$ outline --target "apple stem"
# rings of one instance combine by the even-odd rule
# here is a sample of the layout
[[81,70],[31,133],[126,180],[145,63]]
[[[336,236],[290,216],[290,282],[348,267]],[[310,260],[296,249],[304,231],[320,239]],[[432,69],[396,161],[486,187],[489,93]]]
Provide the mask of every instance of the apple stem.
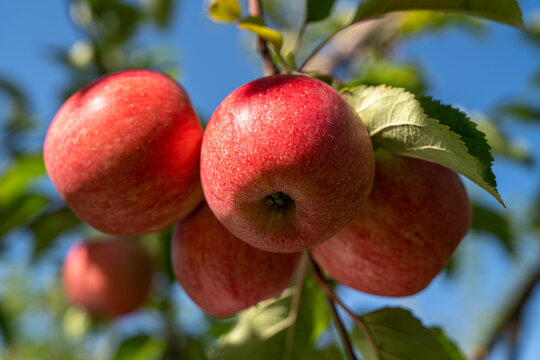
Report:
[[[266,76],[278,74],[280,71],[276,64],[273,61],[270,55],[270,52],[267,45],[265,40],[259,36],[257,40],[258,42],[258,49],[261,55],[263,63],[264,75]],[[263,18],[262,8],[260,0],[249,0],[249,12],[251,16]]]
[[[339,298],[329,284],[328,281],[323,274],[321,269],[318,264],[314,260],[310,253],[309,258],[314,271],[315,278],[321,289],[323,290],[330,305],[330,309],[333,314],[334,321],[336,324],[343,342],[347,354],[349,346],[351,351],[352,349],[350,339],[341,320],[337,314],[334,303],[337,303],[351,318],[357,327],[361,330],[373,351],[376,360],[380,360],[379,352],[372,336],[362,318],[361,318],[351,311]],[[340,328],[340,326],[344,332],[342,335]],[[356,359],[354,357],[350,358],[348,359]]]

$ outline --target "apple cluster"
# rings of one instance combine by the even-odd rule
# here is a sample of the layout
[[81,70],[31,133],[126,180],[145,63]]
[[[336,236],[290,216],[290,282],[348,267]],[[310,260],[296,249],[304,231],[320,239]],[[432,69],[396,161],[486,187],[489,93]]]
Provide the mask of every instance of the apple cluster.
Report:
[[[459,176],[447,168],[418,159],[399,156],[382,149],[374,150],[367,130],[355,111],[340,94],[327,84],[305,75],[276,75],[255,80],[240,87],[227,96],[215,111],[204,131],[185,91],[175,81],[160,73],[147,70],[132,70],[109,75],[78,91],[59,110],[48,131],[44,147],[44,158],[47,171],[61,196],[79,218],[102,232],[120,237],[133,236],[159,231],[176,224],[172,242],[172,262],[177,279],[192,300],[212,316],[229,316],[262,300],[279,295],[290,283],[302,252],[310,251],[315,261],[338,282],[367,293],[388,296],[406,296],[423,290],[443,268],[469,228],[471,213],[468,197]],[[69,298],[93,314],[112,317],[129,312],[142,304],[148,291],[152,268],[127,244],[135,244],[134,239],[119,239],[89,243],[88,248],[80,244],[68,254],[64,267],[64,282]],[[146,290],[126,289],[128,280]]]

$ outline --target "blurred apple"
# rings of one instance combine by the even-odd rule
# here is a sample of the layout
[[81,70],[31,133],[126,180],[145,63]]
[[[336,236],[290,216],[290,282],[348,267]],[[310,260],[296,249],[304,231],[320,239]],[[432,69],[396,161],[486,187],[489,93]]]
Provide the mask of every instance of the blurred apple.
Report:
[[191,299],[206,312],[217,317],[225,317],[256,304],[265,299],[277,296],[288,286],[297,266],[299,253],[281,254],[266,252],[255,248],[236,238],[219,222],[208,206],[204,204],[176,227],[172,242],[172,262],[177,279]]
[[202,128],[185,91],[172,79],[160,73],[146,70],[130,70],[106,76],[78,91],[65,102],[56,115],[48,131],[44,147],[44,159],[48,174],[62,197],[79,218],[103,232],[115,235],[134,235],[158,231],[172,225],[190,213],[202,199],[199,172],[199,158],[202,135]]
[[374,160],[371,142],[365,127],[356,113],[340,94],[323,82],[306,76],[290,75],[277,75],[256,80],[242,86],[230,94],[219,106],[212,116],[206,129],[201,150],[201,177],[204,193],[208,204],[217,217],[233,234],[255,247],[271,252],[297,252],[311,247],[331,237],[341,230],[351,221],[367,198],[371,189],[374,173]]
[[376,163],[376,174],[372,192],[368,201],[350,225],[337,235],[311,250],[316,262],[338,282],[367,293],[388,296],[407,296],[418,292],[425,288],[444,267],[469,228],[471,220],[471,206],[465,189],[459,177],[455,172],[436,164],[417,159],[399,156],[380,150],[375,153]]
[[84,309],[93,316],[109,319],[130,313],[143,305],[149,294],[153,270],[150,255],[134,239],[128,239],[114,238],[88,242],[76,243],[69,250],[63,265],[63,283],[66,294],[70,302]]

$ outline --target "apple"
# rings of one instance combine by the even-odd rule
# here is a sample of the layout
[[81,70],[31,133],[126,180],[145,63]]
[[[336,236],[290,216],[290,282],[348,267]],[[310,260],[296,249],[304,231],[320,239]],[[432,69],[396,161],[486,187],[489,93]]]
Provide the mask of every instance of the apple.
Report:
[[465,189],[458,175],[454,172],[442,166],[422,160],[394,155],[386,151],[379,150],[375,152],[376,164],[375,180],[370,198],[349,226],[331,239],[312,249],[313,259],[337,281],[362,292],[386,296],[407,296],[418,292],[425,288],[444,267],[470,227],[471,219],[471,206]]
[[82,89],[69,98],[59,110],[49,128],[44,145],[44,160],[48,174],[62,197],[79,218],[102,232],[114,235],[136,235],[158,231],[170,226],[189,214],[203,200],[199,172],[200,146],[202,139],[202,127],[186,93],[177,83],[164,74],[147,70],[131,70],[117,73],[104,77]]
[[255,80],[240,87],[227,96],[213,114],[205,131],[201,151],[201,178],[204,194],[208,204],[217,217],[235,236],[257,248],[274,252],[297,252],[309,248],[329,238],[341,230],[352,220],[370,193],[374,175],[374,159],[372,145],[365,126],[353,109],[338,92],[323,82],[306,76],[294,75],[276,75]]
[[70,247],[63,265],[63,283],[65,292],[70,302],[75,305],[82,308],[95,317],[107,319],[115,318],[130,313],[143,305],[149,295],[153,270],[151,259],[147,251],[132,239],[114,238],[87,242],[76,243]]
[[277,296],[288,286],[295,271],[300,255],[296,253],[281,254],[266,252],[253,247],[235,237],[217,219],[205,203],[199,207],[192,215],[178,224],[173,235],[171,250],[173,268],[178,281],[189,296],[204,311],[216,317],[225,317],[230,316],[265,299]]

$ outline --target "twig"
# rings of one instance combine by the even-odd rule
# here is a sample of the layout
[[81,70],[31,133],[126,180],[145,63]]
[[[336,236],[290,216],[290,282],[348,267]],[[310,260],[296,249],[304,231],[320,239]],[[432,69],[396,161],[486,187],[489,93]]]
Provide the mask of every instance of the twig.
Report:
[[338,313],[333,300],[329,296],[325,296],[326,301],[330,310],[332,318],[337,330],[342,343],[345,354],[348,360],[357,360],[357,359],[352,346],[351,341],[343,323]]
[[537,284],[540,283],[540,267],[538,267],[535,272],[531,274],[529,280],[525,285],[523,290],[520,296],[516,298],[514,303],[510,306],[508,310],[498,323],[491,334],[486,341],[484,346],[476,350],[475,354],[470,358],[473,360],[484,360],[499,340],[506,329],[510,328],[514,322],[520,319],[524,307]]
[[[266,42],[262,37],[258,36],[257,40],[258,44],[258,49],[262,57],[264,76],[279,74],[279,70],[275,63],[273,62]],[[263,17],[261,3],[260,5],[260,0],[249,0],[249,12],[251,16]]]
[[[322,54],[321,52],[316,58],[315,56],[321,49],[313,51],[300,67],[300,70],[308,72],[313,71],[325,73],[329,74],[339,63],[352,60],[357,61],[364,58],[371,50],[381,48],[395,36],[397,26],[401,15],[393,15],[380,19],[367,21],[350,25],[343,29],[343,33],[339,32],[339,36],[334,38],[338,33],[332,34],[326,41],[333,39],[332,44],[332,51]],[[323,43],[318,46],[327,45]]]
[[352,319],[356,326],[361,330],[373,351],[376,360],[380,360],[377,348],[373,339],[364,321],[349,309],[337,296],[322,273],[321,269],[318,265],[314,260],[310,254],[309,258],[314,270],[315,279],[316,279],[319,285],[328,297],[330,301],[337,303]]
[[307,57],[299,68],[299,71],[302,71],[305,67],[312,59],[314,57],[321,51],[332,38],[342,31],[348,28],[348,26],[345,27],[340,29],[331,34],[320,43],[315,48]]

